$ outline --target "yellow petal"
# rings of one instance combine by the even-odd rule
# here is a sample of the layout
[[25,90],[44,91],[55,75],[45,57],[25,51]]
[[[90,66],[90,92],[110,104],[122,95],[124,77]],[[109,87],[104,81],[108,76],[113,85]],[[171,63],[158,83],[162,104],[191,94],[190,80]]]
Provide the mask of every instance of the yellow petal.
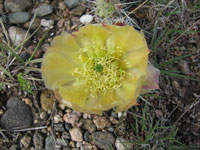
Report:
[[107,110],[117,105],[121,100],[118,96],[117,96],[115,91],[108,91],[105,95],[101,95],[99,96],[99,100],[97,102],[95,106],[96,107],[99,109],[103,110]]
[[125,26],[121,27],[117,26],[108,26],[112,33],[112,35],[108,37],[106,44],[108,48],[119,48],[123,50],[125,52],[133,49],[136,50],[140,48],[145,47],[147,48],[147,45],[145,41],[143,33],[141,32],[136,31],[133,27],[129,26]]
[[78,59],[76,55],[76,52],[78,52],[80,48],[72,35],[67,34],[63,34],[59,36],[58,36],[53,40],[52,45],[51,47],[47,49],[47,53],[55,52],[61,55],[67,59],[72,63],[74,63],[79,60]]
[[55,52],[50,52],[52,53],[48,53],[44,56],[41,71],[42,69],[42,77],[44,80],[46,87],[50,89],[54,89],[64,84],[66,84],[71,81],[75,80],[72,74],[74,72],[75,66],[70,62],[63,56]]
[[127,103],[122,103],[122,104],[117,106],[116,108],[116,112],[120,112],[126,110],[134,105],[139,105],[137,103],[137,99],[140,94],[142,84],[141,86],[141,84],[140,79],[137,83],[136,88],[134,92],[134,94],[133,98],[126,102]]
[[148,54],[149,52],[147,48],[139,48],[141,49],[134,50],[134,49],[129,51],[125,53],[122,59],[122,61],[126,63],[125,66],[126,69],[133,68],[141,70],[141,71],[144,70],[146,71],[147,66],[148,62]]
[[59,89],[59,93],[61,97],[67,101],[72,103],[80,107],[84,107],[85,105],[85,103],[89,93],[86,91],[88,87],[87,86],[85,83],[86,82],[80,81],[76,81],[72,83],[72,84],[60,87]]
[[88,46],[91,42],[95,42],[97,44],[104,46],[107,38],[110,33],[110,32],[100,25],[86,25],[88,26],[81,27],[78,32],[73,32],[74,37],[77,42],[77,43],[81,44],[79,46],[83,47]]
[[129,79],[128,78],[123,81],[122,82],[121,88],[120,86],[117,90],[116,88],[116,94],[123,100],[124,100],[125,103],[134,97],[136,87],[137,83],[137,78]]

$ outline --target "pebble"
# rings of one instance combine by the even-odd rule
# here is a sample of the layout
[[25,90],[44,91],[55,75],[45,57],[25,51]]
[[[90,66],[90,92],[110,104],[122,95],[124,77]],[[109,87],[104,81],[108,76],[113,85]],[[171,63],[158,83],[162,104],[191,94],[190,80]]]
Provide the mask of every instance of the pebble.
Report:
[[6,10],[6,11],[11,12],[19,12],[24,11],[28,9],[32,6],[32,0],[5,0],[4,2],[4,6]]
[[68,146],[64,146],[63,145],[62,150],[70,150],[72,149]]
[[190,68],[187,62],[188,61],[181,61],[180,64],[180,66],[182,70],[185,74],[190,74],[191,70],[190,72]]
[[72,127],[73,126],[69,123],[65,122],[65,128],[68,132]]
[[70,8],[74,8],[80,5],[80,0],[65,0],[64,3]]
[[76,148],[77,146],[78,148],[82,146],[82,143],[81,142],[77,142],[76,144]]
[[7,106],[6,104],[7,109],[3,115],[2,115],[0,123],[2,128],[9,130],[19,129],[26,128],[30,127],[32,124],[33,120],[32,116],[31,111],[28,105],[27,105],[18,98],[13,96],[12,98],[11,96],[7,102]]
[[[26,31],[21,28],[15,27],[16,26],[11,26],[8,30],[10,38],[14,45],[14,46],[18,46],[20,44],[25,40],[25,36],[27,31]],[[28,34],[27,37],[31,35],[29,34]]]
[[54,129],[57,131],[61,132],[65,131],[65,130],[62,123],[56,123],[58,124],[54,124]]
[[45,140],[45,150],[54,150],[55,148],[56,142],[55,144],[56,140],[55,142],[55,138],[52,134],[52,136],[48,136]]
[[114,124],[119,124],[119,121],[112,116],[110,118],[111,123]]
[[73,125],[74,126],[76,121],[80,120],[79,119],[79,114],[78,116],[77,112],[73,111],[74,112],[67,112],[63,117],[64,121],[67,123],[69,123]]
[[100,132],[96,132],[92,134],[92,140],[93,144],[97,145],[98,147],[103,149],[106,150],[107,150],[109,145],[113,145],[115,141],[115,140],[114,136],[110,133],[106,132],[102,132],[98,131]]
[[8,149],[11,150],[18,150],[18,146],[15,144],[14,144]]
[[40,96],[40,102],[43,109],[45,111],[49,113],[50,113],[53,107],[54,101],[55,101],[55,97],[52,91],[48,90],[44,90],[44,92],[43,90]]
[[70,13],[71,15],[80,16],[85,12],[86,8],[87,7],[81,5],[77,7],[70,11]]
[[90,138],[89,140],[89,132],[87,131],[85,132],[83,137],[85,141],[89,142]]
[[31,137],[26,135],[20,140],[20,141],[25,148],[29,148],[28,147],[31,141]]
[[69,132],[71,136],[71,139],[74,141],[79,142],[83,141],[82,133],[80,129],[81,128],[75,127],[71,129],[70,128]]
[[132,143],[129,141],[123,138],[118,137],[115,142],[115,146],[117,150],[133,150],[133,143]]
[[105,129],[103,128],[108,127],[112,124],[110,122],[106,117],[102,116],[98,117],[99,116],[95,116],[93,119],[94,124],[96,125],[97,129]]
[[35,150],[42,150],[43,148],[43,136],[39,133],[35,133],[33,137],[33,141],[35,148]]
[[81,150],[97,150],[97,148],[94,148],[92,144],[86,142],[85,141],[81,147]]
[[96,131],[96,127],[92,121],[93,120],[87,119],[81,119],[82,124],[83,122],[82,128],[88,131],[90,132],[88,133],[94,133],[92,132]]
[[50,20],[42,19],[40,23],[41,25],[41,26],[45,27],[49,29],[52,29],[54,24],[54,20]]
[[60,116],[60,114],[59,116],[58,114],[54,116],[54,123],[56,123],[56,124],[60,122],[63,122],[63,120]]
[[62,138],[65,139],[71,139],[71,137],[69,133],[67,132],[62,132]]
[[64,2],[59,2],[59,4],[58,8],[61,10],[65,10],[66,8],[66,6]]
[[39,6],[39,7],[32,10],[32,14],[38,13],[37,14],[38,17],[42,17],[50,14],[53,12],[53,7],[50,5],[45,4],[41,6]]
[[68,142],[68,141],[65,140],[60,138],[59,138],[56,139],[56,144],[59,145],[63,146],[67,146]]
[[80,18],[80,22],[84,24],[88,24],[88,23],[92,22],[93,18],[93,16],[88,14],[84,15],[83,14]]
[[123,118],[124,116],[124,119],[127,115],[127,111],[123,111],[125,112],[119,112],[118,114],[118,118]]
[[[31,21],[29,21],[24,24],[24,28],[28,29],[29,27],[30,26],[30,29],[34,30],[37,29],[40,26],[40,22],[42,21],[39,18],[36,17],[32,23],[32,24],[31,24]],[[31,26],[30,25],[31,25]]]
[[8,15],[8,19],[10,23],[16,24],[23,23],[27,22],[30,18],[30,14],[26,12],[13,12],[15,13],[11,13]]
[[106,130],[109,132],[114,132],[114,128],[111,126]]

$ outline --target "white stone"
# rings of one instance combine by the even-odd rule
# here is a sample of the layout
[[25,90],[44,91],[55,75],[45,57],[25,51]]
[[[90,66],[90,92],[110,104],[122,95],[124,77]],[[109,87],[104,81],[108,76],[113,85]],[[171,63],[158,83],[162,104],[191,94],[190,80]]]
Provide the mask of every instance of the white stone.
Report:
[[76,127],[75,127],[71,129],[70,128],[69,132],[73,141],[80,142],[84,141],[83,140],[83,138],[80,128]]
[[84,24],[88,24],[88,23],[92,22],[93,18],[93,16],[88,14],[86,14],[80,17],[80,22]]
[[123,138],[119,138],[121,137],[117,138],[115,142],[115,146],[117,150],[133,150],[133,144],[129,141]]
[[[15,27],[16,26],[11,26],[8,30],[10,38],[14,45],[14,46],[18,46],[20,44],[25,40],[25,36],[27,31],[26,31],[21,28]],[[29,34],[28,34],[27,37],[31,35]]]
[[54,24],[54,20],[50,20],[42,19],[41,22],[41,26],[45,27],[49,29],[52,29]]

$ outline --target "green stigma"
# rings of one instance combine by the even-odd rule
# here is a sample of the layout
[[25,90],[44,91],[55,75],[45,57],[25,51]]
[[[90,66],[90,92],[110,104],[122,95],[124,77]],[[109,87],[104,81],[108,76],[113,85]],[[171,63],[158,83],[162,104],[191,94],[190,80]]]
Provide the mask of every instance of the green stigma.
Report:
[[87,45],[78,52],[77,55],[80,61],[81,66],[75,70],[76,71],[72,74],[79,80],[84,80],[89,87],[90,87],[89,91],[93,96],[97,96],[99,93],[104,94],[109,90],[113,91],[121,86],[121,80],[123,80],[125,76],[125,70],[122,64],[121,59],[123,52],[121,49],[117,48],[108,48],[104,46],[105,45],[97,41],[92,41],[94,42],[87,43]]
[[96,72],[102,72],[103,70],[103,66],[101,64],[97,64],[94,69],[95,69]]

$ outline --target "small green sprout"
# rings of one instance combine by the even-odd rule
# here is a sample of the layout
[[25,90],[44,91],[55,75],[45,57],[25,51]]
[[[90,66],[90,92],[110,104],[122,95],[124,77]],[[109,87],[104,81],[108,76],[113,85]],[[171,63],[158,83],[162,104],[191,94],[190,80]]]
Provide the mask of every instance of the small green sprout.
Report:
[[110,1],[108,2],[107,2],[104,0],[96,0],[96,13],[99,17],[106,18],[112,16],[116,10],[114,6]]
[[20,85],[20,86],[22,89],[23,90],[27,91],[27,92],[32,94],[33,92],[30,84],[27,80],[23,78],[21,71],[17,76],[17,79]]

